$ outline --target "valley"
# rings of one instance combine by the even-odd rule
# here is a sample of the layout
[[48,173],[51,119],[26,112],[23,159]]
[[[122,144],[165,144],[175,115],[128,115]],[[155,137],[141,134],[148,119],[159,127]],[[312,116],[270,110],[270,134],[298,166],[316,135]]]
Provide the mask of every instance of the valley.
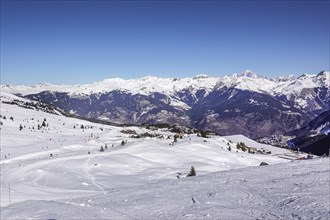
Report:
[[[244,91],[237,88],[196,90],[188,95],[178,92],[180,98],[172,94],[150,92],[146,95],[128,93],[117,90],[104,93],[80,94],[60,91],[69,88],[61,86],[51,92],[52,86],[46,84],[34,89],[27,87],[1,86],[1,146],[0,150],[1,184],[1,219],[45,218],[49,219],[110,218],[126,219],[133,218],[146,218],[159,219],[170,218],[203,219],[217,215],[227,219],[242,218],[279,218],[294,219],[308,216],[312,218],[325,219],[329,216],[328,203],[329,158],[324,158],[290,149],[259,143],[250,138],[268,135],[258,141],[274,144],[270,138],[285,134],[301,140],[299,135],[328,136],[329,115],[326,111],[309,123],[302,118],[313,115],[293,103],[290,107],[278,99],[255,91]],[[204,76],[193,79],[199,82],[207,82],[208,77]],[[240,79],[253,80],[255,75],[242,75]],[[319,145],[316,149],[326,153],[326,147]],[[198,176],[189,176],[193,167]],[[240,211],[231,212],[237,204]],[[197,119],[195,125],[191,124],[191,118]],[[287,128],[280,128],[282,123],[286,123]]]

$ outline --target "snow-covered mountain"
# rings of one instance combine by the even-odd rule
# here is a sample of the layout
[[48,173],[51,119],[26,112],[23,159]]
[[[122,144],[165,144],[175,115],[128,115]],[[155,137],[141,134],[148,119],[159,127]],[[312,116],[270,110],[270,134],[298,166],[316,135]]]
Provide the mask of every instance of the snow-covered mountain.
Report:
[[311,136],[314,135],[329,134],[330,132],[330,110],[329,110],[327,111],[326,111],[316,117],[310,122],[309,121],[308,125],[300,129],[289,132],[288,135],[298,136],[299,135],[307,135]]
[[330,110],[324,112],[315,118],[306,126],[300,129],[289,132],[288,135],[295,137],[288,141],[289,147],[296,149],[300,149],[301,151],[310,152],[317,155],[325,155],[323,154],[329,155],[330,149]]
[[[124,187],[131,187],[167,179],[185,178],[191,166],[195,166],[199,175],[217,171],[240,168],[251,166],[257,166],[262,162],[273,164],[289,161],[285,155],[291,155],[296,158],[304,155],[294,155],[290,150],[259,144],[243,136],[230,136],[226,137],[214,136],[207,138],[200,137],[197,133],[185,134],[175,142],[173,136],[176,134],[167,129],[148,129],[141,127],[118,127],[94,123],[76,118],[67,117],[58,112],[49,112],[37,107],[37,101],[27,109],[22,103],[31,103],[31,101],[1,92],[1,99],[1,115],[0,119],[1,151],[0,165],[1,179],[1,205],[7,205],[9,201],[8,188],[12,188],[11,202],[16,202],[33,199],[49,199],[72,198]],[[245,142],[246,147],[237,148],[237,143]],[[102,145],[104,152],[100,152]],[[17,99],[21,102],[13,102]]]
[[108,120],[113,122],[133,124],[148,123],[152,124],[161,123],[178,124],[201,129],[212,130],[222,134],[242,134],[254,138],[275,134],[280,134],[297,129],[305,125],[315,116],[329,109],[330,99],[329,89],[330,71],[324,71],[314,75],[303,75],[297,78],[291,77],[282,77],[271,79],[257,75],[249,69],[240,74],[229,75],[222,77],[209,77],[205,75],[198,75],[192,78],[159,78],[151,76],[133,80],[113,79],[108,79],[90,84],[73,86],[63,85],[40,84],[35,86],[22,86],[2,85],[0,90],[14,94],[19,94],[27,98],[48,103],[65,111],[88,117]]
[[[170,129],[151,127],[150,129],[134,126],[119,127],[95,123],[63,115],[61,111],[49,108],[41,103],[18,97],[1,91],[0,120],[1,153],[0,162],[0,219],[167,219],[180,218],[198,219],[213,218],[217,219],[268,218],[275,216],[282,219],[309,218],[326,219],[329,214],[328,186],[329,176],[328,158],[305,161],[293,161],[308,155],[258,143],[241,135],[223,137],[214,135],[205,138],[197,133],[183,133],[174,141],[174,134]],[[186,177],[193,165],[197,173],[197,177]],[[258,166],[263,162],[271,166]]]

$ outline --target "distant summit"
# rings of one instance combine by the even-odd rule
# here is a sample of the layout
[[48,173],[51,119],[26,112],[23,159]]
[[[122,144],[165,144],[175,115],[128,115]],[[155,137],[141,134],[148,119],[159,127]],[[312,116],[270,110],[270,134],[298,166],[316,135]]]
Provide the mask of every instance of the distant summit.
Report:
[[244,70],[241,74],[240,76],[243,77],[258,78],[259,76],[251,70]]
[[194,77],[192,78],[195,79],[204,79],[209,78],[209,76],[205,74],[199,74]]

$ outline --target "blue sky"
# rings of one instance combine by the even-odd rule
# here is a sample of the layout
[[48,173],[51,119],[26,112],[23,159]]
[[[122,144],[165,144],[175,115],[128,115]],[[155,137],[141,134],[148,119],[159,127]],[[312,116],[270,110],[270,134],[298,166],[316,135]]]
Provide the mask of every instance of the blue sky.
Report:
[[127,79],[153,75],[161,77],[188,77],[203,73],[213,76],[220,76],[251,69],[259,74],[271,77],[290,74],[317,73],[322,70],[329,70],[329,0],[295,1],[266,1],[209,1],[150,1],[67,1],[55,0],[49,1],[1,0],[1,84],[35,84],[41,82],[72,84],[88,83],[108,78],[119,77]]

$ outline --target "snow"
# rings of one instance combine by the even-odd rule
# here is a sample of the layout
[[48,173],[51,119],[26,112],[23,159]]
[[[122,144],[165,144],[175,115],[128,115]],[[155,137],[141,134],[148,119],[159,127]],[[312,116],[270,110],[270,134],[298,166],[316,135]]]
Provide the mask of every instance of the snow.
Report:
[[205,90],[205,96],[215,90],[223,88],[233,88],[257,92],[274,96],[278,96],[285,95],[289,100],[293,100],[297,107],[306,108],[309,104],[304,97],[298,97],[308,89],[312,89],[318,87],[330,88],[330,71],[325,71],[318,74],[311,75],[305,74],[297,78],[292,76],[286,77],[279,77],[275,79],[269,79],[261,76],[255,73],[251,70],[246,70],[239,74],[227,75],[223,77],[210,77],[204,74],[200,74],[191,78],[160,78],[153,76],[149,76],[139,79],[132,79],[126,80],[118,78],[107,79],[89,84],[81,85],[55,85],[44,83],[33,86],[16,85],[1,85],[1,91],[8,93],[26,95],[39,93],[43,91],[58,92],[62,92],[67,93],[73,97],[79,98],[83,98],[91,94],[98,96],[102,93],[114,91],[120,91],[132,94],[152,95],[154,93],[161,93],[171,97],[171,104],[176,107],[188,110],[189,106],[180,99],[177,93],[188,89],[194,97],[199,90]]
[[1,218],[6,219],[329,219],[330,215],[329,193],[329,157],[315,160],[297,161],[268,166],[246,168],[226,171],[173,180],[162,181],[145,185],[117,190],[111,190],[93,195],[80,198],[45,201],[27,201],[10,205],[1,209]]
[[259,150],[263,150],[262,149],[269,151],[276,155],[286,154],[288,153],[287,149],[284,148],[274,147],[270,145],[259,143],[246,137],[242,135],[233,135],[229,136],[225,136],[224,138],[228,139],[226,140],[231,140],[232,142],[237,143],[241,142],[245,143],[248,147],[251,146]]
[[[296,155],[288,150],[257,143],[241,135],[224,137],[216,136],[201,138],[195,134],[185,135],[174,144],[173,134],[166,130],[150,130],[138,127],[117,127],[97,124],[86,121],[24,108],[18,106],[1,103],[1,138],[0,159],[1,185],[0,190],[1,219],[103,219],[116,218],[161,219],[186,218],[190,219],[221,218],[229,219],[256,218],[280,218],[284,219],[297,218],[326,218],[329,214],[327,195],[329,164],[328,158],[302,162],[289,162],[303,155]],[[244,142],[247,146],[271,151],[271,154],[251,154],[236,149],[236,142]],[[151,138],[131,138],[127,131],[140,134],[148,132],[159,136]],[[8,101],[19,98],[1,91],[1,100]],[[193,165],[197,172],[198,177],[185,177]],[[38,130],[37,126],[45,120],[48,125]],[[272,165],[265,167],[258,167],[262,161]],[[108,148],[103,152],[99,151],[101,145]],[[123,140],[128,144],[120,145]],[[25,127],[20,131],[19,125]]]
[[9,93],[26,95],[31,94],[35,94],[44,91],[51,91],[66,92],[76,97],[92,94],[95,94],[117,90],[124,91],[134,94],[140,94],[149,95],[157,91],[174,97],[176,92],[188,89],[191,91],[196,91],[202,89],[206,90],[207,93],[216,88],[229,87],[234,87],[238,89],[262,92],[274,95],[281,93],[287,95],[300,93],[303,88],[313,88],[323,86],[329,87],[330,77],[330,71],[322,73],[324,74],[312,75],[304,75],[296,79],[291,76],[286,78],[280,77],[277,79],[268,79],[258,75],[250,70],[246,70],[239,74],[227,75],[223,77],[212,77],[202,74],[196,76],[192,78],[183,78],[179,79],[169,78],[160,78],[153,76],[149,76],[139,79],[134,79],[126,80],[118,78],[108,79],[90,84],[80,85],[55,85],[43,83],[33,86],[15,85],[1,85],[1,91]]
[[55,85],[49,84],[45,85],[27,86],[20,85],[16,86],[1,86],[1,90],[5,92],[14,93],[14,94],[19,93],[23,95],[33,94],[38,93],[44,91],[50,91],[67,92],[73,95],[80,95],[80,96],[92,94],[96,94],[102,92],[107,92],[117,90],[123,91],[127,91],[133,94],[138,94],[149,95],[155,92],[161,92],[167,94],[171,94],[178,91],[189,88],[195,89],[199,89],[203,88],[207,90],[212,89],[215,85],[218,79],[199,75],[195,78],[191,79],[191,78],[176,79],[170,78],[160,78],[152,76],[148,76],[140,79],[134,79],[126,80],[118,78],[108,79],[90,84],[80,85]]

